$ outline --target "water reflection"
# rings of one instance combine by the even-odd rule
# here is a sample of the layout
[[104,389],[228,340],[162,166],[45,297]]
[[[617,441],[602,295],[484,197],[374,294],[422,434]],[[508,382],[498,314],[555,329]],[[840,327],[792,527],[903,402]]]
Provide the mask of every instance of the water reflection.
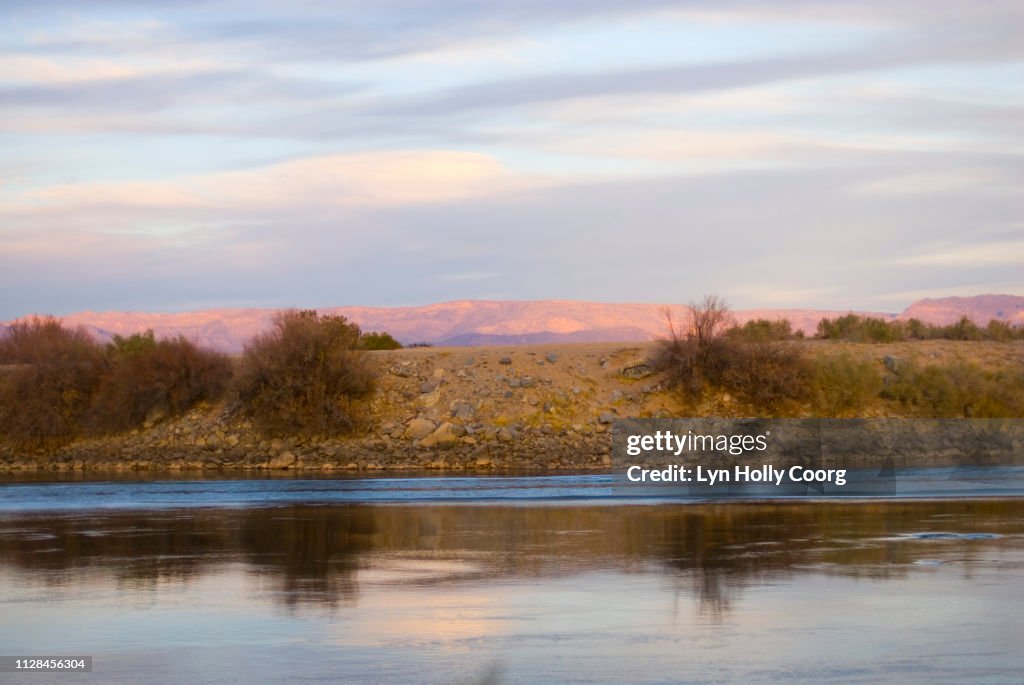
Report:
[[352,605],[359,602],[361,585],[408,587],[453,587],[504,578],[555,578],[603,570],[628,573],[653,570],[672,581],[683,596],[692,597],[702,613],[712,616],[726,612],[747,587],[814,573],[876,579],[899,577],[953,559],[966,575],[989,548],[1018,548],[1024,528],[1024,500],[994,501],[748,504],[627,507],[289,506],[249,509],[216,509],[11,516],[0,519],[0,570],[16,573],[24,583],[54,587],[111,582],[141,591],[171,583],[189,583],[238,565],[270,591],[270,596],[283,607]]

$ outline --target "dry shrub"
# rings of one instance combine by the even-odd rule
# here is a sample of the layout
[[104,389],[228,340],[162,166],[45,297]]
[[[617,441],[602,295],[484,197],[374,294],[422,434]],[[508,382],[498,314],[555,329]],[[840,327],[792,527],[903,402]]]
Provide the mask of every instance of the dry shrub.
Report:
[[246,346],[236,384],[237,393],[243,409],[264,432],[274,435],[331,435],[353,430],[359,422],[359,401],[371,392],[374,378],[363,352],[359,351],[360,329],[340,316],[320,316],[314,311],[292,311],[277,314],[272,331],[257,337]]
[[834,319],[824,318],[819,321],[816,337],[824,339],[846,340],[858,342],[878,342],[882,343],[907,340],[935,340],[939,339],[969,341],[985,340],[1002,341],[1024,339],[1024,325],[1014,325],[1006,321],[992,319],[986,327],[980,327],[964,315],[955,323],[944,325],[929,324],[915,318],[905,320],[888,320],[851,313]]
[[837,355],[823,357],[815,360],[813,379],[813,401],[816,414],[823,417],[840,417],[854,415],[878,400],[884,383],[875,362],[857,359],[847,352]]
[[403,349],[403,345],[387,332],[365,332],[360,335],[359,346],[360,349],[371,351]]
[[1020,371],[988,371],[970,363],[959,362],[949,365],[925,365],[908,364],[884,390],[881,396],[900,403],[908,414],[927,417],[1016,418],[1024,418],[1024,374]]
[[53,317],[35,317],[11,325],[8,335],[0,340],[0,364],[12,365],[0,381],[0,435],[19,447],[37,447],[67,441],[79,432],[89,407],[92,396],[106,369],[106,360],[101,347],[82,329],[69,329]]
[[770,320],[763,318],[759,318],[748,321],[741,326],[735,325],[725,331],[726,336],[740,341],[753,343],[790,340],[804,337],[802,331],[794,331],[789,320],[785,319]]
[[752,342],[740,344],[730,349],[730,361],[726,366],[723,375],[723,386],[753,406],[770,410],[776,410],[796,401],[807,399],[812,371],[800,349],[782,342]]
[[226,355],[199,347],[182,336],[156,341],[151,331],[126,338],[116,336],[107,348],[109,370],[97,389],[89,419],[90,428],[99,431],[117,431],[139,426],[154,412],[168,417],[181,414],[199,402],[216,400],[224,393],[232,374],[231,362]]
[[810,368],[798,347],[781,342],[766,341],[750,342],[728,333],[732,320],[725,302],[715,296],[707,296],[701,304],[691,305],[685,327],[681,330],[674,325],[669,315],[669,339],[661,341],[653,361],[655,368],[662,372],[667,382],[693,401],[699,400],[709,391],[726,391],[761,410],[774,411],[789,403],[805,398],[809,391]]

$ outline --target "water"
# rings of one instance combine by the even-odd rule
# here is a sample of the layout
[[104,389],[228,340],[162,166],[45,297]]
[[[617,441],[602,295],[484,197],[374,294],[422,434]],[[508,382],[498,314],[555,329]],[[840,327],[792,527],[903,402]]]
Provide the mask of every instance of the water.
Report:
[[0,486],[0,654],[92,654],[93,674],[3,676],[14,682],[195,683],[311,682],[522,683],[826,682],[1019,683],[1024,672],[1024,499],[1013,472],[979,472],[959,480],[932,471],[914,477],[940,486],[943,497],[757,500],[745,497],[706,502],[688,493],[625,498],[608,476],[536,478],[304,479],[16,483]]
[[644,504],[730,500],[850,498],[963,498],[1024,496],[1024,466],[1002,467],[905,468],[891,477],[880,477],[877,470],[850,470],[847,485],[796,485],[779,487],[769,484],[725,484],[721,486],[630,483],[621,475],[591,473],[555,476],[490,477],[486,476],[449,477],[430,475],[367,478],[334,476],[314,478],[304,474],[273,478],[234,480],[215,476],[207,479],[174,480],[165,476],[162,480],[81,480],[90,476],[64,476],[65,481],[40,480],[38,475],[29,473],[9,483],[0,483],[0,513],[7,512],[258,506],[290,504],[341,504],[370,503],[389,504],[464,503],[476,505],[514,503],[521,506],[582,504]]

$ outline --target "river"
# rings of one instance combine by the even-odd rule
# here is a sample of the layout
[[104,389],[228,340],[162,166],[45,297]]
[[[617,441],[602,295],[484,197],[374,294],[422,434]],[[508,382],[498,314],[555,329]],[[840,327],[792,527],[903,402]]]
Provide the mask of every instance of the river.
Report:
[[93,673],[9,675],[15,682],[192,683],[306,682],[311,683],[821,683],[1019,683],[1024,669],[1024,469],[978,471],[951,487],[948,473],[923,470],[914,497],[699,497],[624,489],[611,476],[332,478],[59,481],[25,478],[0,485],[0,651],[5,655],[91,655]]

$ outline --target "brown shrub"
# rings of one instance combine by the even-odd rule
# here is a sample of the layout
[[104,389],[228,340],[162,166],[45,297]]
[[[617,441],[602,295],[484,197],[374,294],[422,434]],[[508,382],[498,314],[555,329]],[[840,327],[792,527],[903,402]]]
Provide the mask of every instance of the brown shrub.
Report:
[[1018,418],[1024,418],[1024,373],[1019,370],[990,371],[964,361],[947,365],[907,365],[882,393],[883,397],[898,402],[908,414],[927,417]]
[[236,388],[242,408],[265,433],[280,435],[298,434],[311,435],[328,435],[351,431],[360,423],[359,401],[372,391],[374,377],[363,352],[359,351],[360,329],[341,316],[320,316],[314,311],[291,311],[277,314],[272,331],[257,337],[246,346],[236,382]]
[[750,342],[728,333],[732,319],[725,302],[714,296],[707,296],[701,304],[691,305],[685,327],[680,330],[669,320],[670,337],[660,343],[652,361],[655,368],[661,371],[667,383],[676,388],[689,400],[698,400],[708,391],[726,391],[763,411],[775,411],[787,404],[805,398],[809,392],[810,368],[798,347],[784,343],[768,341]]
[[740,341],[752,343],[789,340],[803,337],[802,331],[794,331],[789,320],[785,319],[770,320],[763,318],[748,320],[744,325],[734,325],[725,331],[726,336]]
[[229,383],[232,372],[230,360],[223,354],[200,348],[182,336],[156,341],[151,330],[125,338],[118,336],[107,346],[108,368],[96,392],[89,415],[89,427],[96,431],[117,431],[139,426],[154,412],[169,416],[181,414],[198,402],[215,400],[222,395]]
[[93,393],[106,369],[106,360],[101,347],[82,329],[69,329],[53,317],[35,317],[11,325],[8,335],[0,340],[0,364],[15,365],[0,381],[0,434],[8,441],[20,447],[35,447],[66,441],[78,433],[89,406]]
[[879,394],[883,387],[883,381],[876,364],[870,361],[857,359],[847,352],[838,355],[823,357],[815,360],[813,374],[813,404],[816,415],[822,417],[840,417],[854,415],[879,399]]

